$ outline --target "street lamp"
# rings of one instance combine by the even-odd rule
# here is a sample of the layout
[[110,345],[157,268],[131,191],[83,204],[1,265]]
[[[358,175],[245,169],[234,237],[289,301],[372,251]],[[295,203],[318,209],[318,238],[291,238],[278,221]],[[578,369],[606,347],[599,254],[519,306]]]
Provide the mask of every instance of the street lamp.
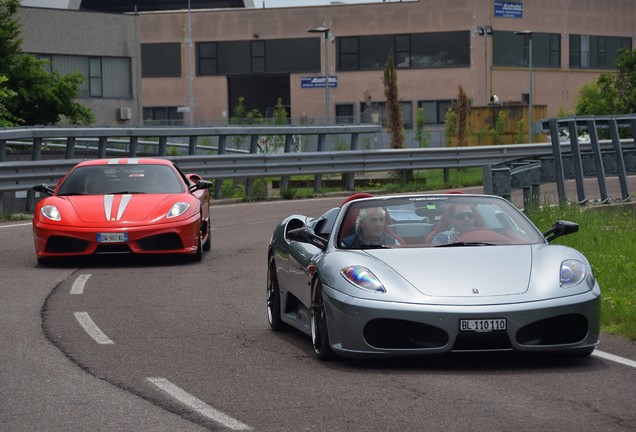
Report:
[[329,90],[329,80],[328,57],[329,34],[330,28],[323,26],[320,27],[307,29],[307,32],[312,33],[319,33],[323,34],[324,45],[325,65],[324,69],[325,89],[325,124],[328,125],[329,123],[330,113]]
[[515,34],[524,36],[524,41],[526,36],[528,36],[528,58],[529,80],[529,142],[533,144],[533,133],[532,129],[533,117],[533,95],[532,64],[532,35],[534,33],[530,30],[525,30],[521,31],[516,31]]
[[488,36],[492,36],[493,30],[491,26],[487,25],[488,26],[478,26],[477,31],[478,35],[484,38],[484,63],[485,85],[485,94],[486,104],[488,104],[489,100],[488,72],[489,66],[488,61],[487,40]]

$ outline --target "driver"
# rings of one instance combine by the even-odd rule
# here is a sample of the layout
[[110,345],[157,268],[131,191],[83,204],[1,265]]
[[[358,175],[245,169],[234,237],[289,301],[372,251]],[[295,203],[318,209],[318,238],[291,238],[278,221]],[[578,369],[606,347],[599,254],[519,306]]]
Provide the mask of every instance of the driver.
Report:
[[356,219],[355,229],[355,233],[343,239],[342,244],[346,247],[365,245],[397,245],[398,243],[396,239],[385,232],[385,228],[386,211],[381,207],[361,209]]
[[465,204],[459,204],[449,209],[450,224],[451,228],[447,231],[440,232],[433,237],[432,244],[438,245],[454,243],[460,236],[473,229],[474,229],[474,216],[471,207]]

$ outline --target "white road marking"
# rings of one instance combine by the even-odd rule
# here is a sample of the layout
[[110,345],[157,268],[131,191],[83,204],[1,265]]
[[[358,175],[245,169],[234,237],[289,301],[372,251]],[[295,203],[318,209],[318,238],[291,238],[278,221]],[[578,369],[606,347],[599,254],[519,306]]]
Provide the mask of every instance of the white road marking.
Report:
[[6,225],[0,226],[0,228],[9,228],[25,226],[31,226],[32,224],[32,222],[28,222],[30,223],[26,223],[16,224]]
[[615,362],[632,367],[632,368],[636,368],[636,361],[628,359],[598,350],[596,350],[591,354],[594,356]]
[[73,284],[70,291],[70,294],[75,295],[79,294],[83,294],[84,286],[87,281],[91,276],[91,274],[82,274],[77,277],[77,278]]
[[147,380],[167,393],[176,400],[186,405],[196,412],[233,430],[251,430],[252,428],[213,408],[197,398],[191,395],[166,379],[157,377],[148,377]]
[[97,326],[92,320],[87,312],[74,312],[75,317],[79,323],[83,328],[97,343],[102,344],[114,344],[114,342],[107,337]]

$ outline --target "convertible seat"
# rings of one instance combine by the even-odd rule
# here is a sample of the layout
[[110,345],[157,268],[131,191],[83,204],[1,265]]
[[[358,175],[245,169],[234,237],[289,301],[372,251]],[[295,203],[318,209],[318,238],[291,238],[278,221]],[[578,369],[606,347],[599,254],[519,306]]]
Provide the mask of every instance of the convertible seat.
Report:
[[[355,208],[350,211],[342,225],[340,232],[340,241],[346,237],[354,233],[355,229],[355,223],[359,213],[359,208]],[[340,207],[341,207],[351,201],[364,198],[370,198],[375,196],[364,192],[359,192],[348,197],[341,203]],[[384,230],[385,232],[397,240],[399,244],[405,244],[406,242],[402,238],[389,228],[387,221],[385,219]],[[386,208],[384,209],[388,216],[389,214]]]

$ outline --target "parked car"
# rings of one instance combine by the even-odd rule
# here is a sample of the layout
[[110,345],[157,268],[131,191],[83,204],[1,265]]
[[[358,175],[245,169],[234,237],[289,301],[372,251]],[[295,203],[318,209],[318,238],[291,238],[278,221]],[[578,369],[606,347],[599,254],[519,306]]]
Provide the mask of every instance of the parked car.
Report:
[[358,194],[320,216],[292,215],[281,221],[274,230],[268,250],[267,309],[269,324],[276,331],[293,328],[311,336],[314,352],[319,359],[330,359],[334,354],[351,357],[424,355],[464,351],[501,351],[556,352],[589,355],[597,346],[600,329],[600,289],[588,260],[577,249],[550,243],[558,237],[578,231],[578,224],[558,220],[544,235],[511,203],[501,197],[472,194],[424,194],[377,197]]
[[185,254],[194,261],[201,260],[203,252],[211,248],[210,225],[210,195],[208,189],[213,184],[194,174],[185,174],[173,163],[164,159],[141,158],[87,160],[77,164],[52,189],[43,184],[32,188],[46,196],[38,202],[34,211],[33,230],[36,256],[39,263],[44,264],[61,257],[109,254]]

